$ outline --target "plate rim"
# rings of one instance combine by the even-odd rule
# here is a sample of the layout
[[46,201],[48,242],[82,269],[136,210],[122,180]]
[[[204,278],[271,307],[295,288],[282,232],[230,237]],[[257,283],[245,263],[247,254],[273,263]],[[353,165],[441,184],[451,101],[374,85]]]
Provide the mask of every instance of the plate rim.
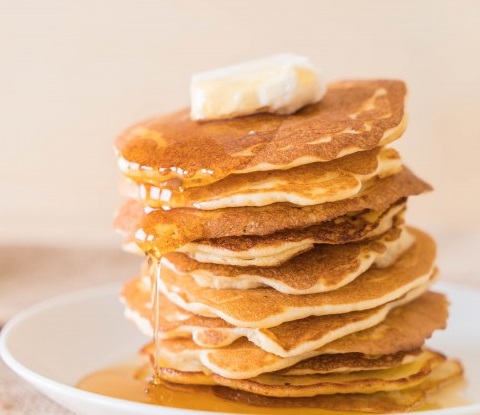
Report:
[[[159,405],[131,401],[99,394],[79,389],[71,385],[53,380],[36,372],[22,364],[14,357],[14,353],[10,350],[7,343],[10,332],[19,324],[38,313],[48,309],[59,307],[67,303],[78,302],[90,298],[100,296],[108,296],[119,291],[123,282],[115,282],[106,284],[99,284],[84,289],[68,292],[39,302],[21,311],[8,320],[0,332],[0,356],[10,369],[45,395],[46,393],[37,385],[42,385],[67,397],[92,403],[111,409],[122,409],[143,410],[146,415],[158,414]],[[417,415],[457,415],[478,414],[480,410],[480,402],[469,405],[433,410],[413,412]],[[442,291],[456,290],[474,292],[480,296],[480,290],[471,285],[448,281],[435,282],[432,288]],[[195,414],[202,415],[232,415],[232,413],[207,411],[184,408],[175,408],[163,406],[171,413],[175,415]],[[64,406],[57,401],[59,405]]]

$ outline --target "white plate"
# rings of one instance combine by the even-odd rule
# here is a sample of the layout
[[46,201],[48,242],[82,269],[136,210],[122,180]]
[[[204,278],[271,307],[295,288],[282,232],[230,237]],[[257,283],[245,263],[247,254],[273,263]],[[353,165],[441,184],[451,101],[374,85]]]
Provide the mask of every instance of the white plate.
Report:
[[[80,415],[104,415],[108,413],[119,415],[192,415],[206,412],[168,408],[116,399],[76,389],[74,385],[87,374],[131,358],[146,341],[123,316],[123,309],[118,300],[119,285],[108,285],[64,296],[44,302],[23,312],[10,321],[2,331],[0,342],[0,354],[12,369],[44,393],[65,407]],[[448,331],[437,332],[429,344],[451,356],[459,357],[466,366],[467,389],[464,394],[471,405],[456,408],[431,411],[415,412],[416,415],[426,414],[443,415],[480,414],[480,292],[470,288],[449,284],[438,284],[435,289],[448,293],[452,304]]]

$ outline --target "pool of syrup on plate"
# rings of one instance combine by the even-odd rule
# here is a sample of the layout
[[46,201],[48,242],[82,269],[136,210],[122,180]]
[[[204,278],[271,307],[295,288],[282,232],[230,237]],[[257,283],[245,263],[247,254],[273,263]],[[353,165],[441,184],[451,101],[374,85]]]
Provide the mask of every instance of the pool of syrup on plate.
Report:
[[[154,404],[169,407],[196,410],[250,414],[295,415],[335,415],[360,414],[357,412],[332,411],[315,408],[298,408],[258,407],[222,399],[214,395],[212,387],[206,386],[187,386],[161,382],[154,384],[144,379],[148,379],[148,366],[137,363],[120,365],[98,371],[87,376],[77,384],[77,388],[110,397],[147,404]],[[462,406],[468,403],[462,396],[461,392],[464,387],[464,381],[460,379],[442,387],[439,393],[432,394],[428,404],[417,410],[429,410]]]

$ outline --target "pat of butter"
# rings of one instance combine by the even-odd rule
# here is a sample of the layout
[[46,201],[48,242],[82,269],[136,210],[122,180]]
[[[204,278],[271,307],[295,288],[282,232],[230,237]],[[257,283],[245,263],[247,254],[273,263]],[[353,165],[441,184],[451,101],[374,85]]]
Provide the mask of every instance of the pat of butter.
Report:
[[307,58],[291,54],[281,54],[273,56],[194,75],[191,81],[191,119],[196,120],[209,120],[234,117],[264,112],[283,114],[290,114],[295,112],[306,105],[321,101],[326,91],[326,83],[320,72]]

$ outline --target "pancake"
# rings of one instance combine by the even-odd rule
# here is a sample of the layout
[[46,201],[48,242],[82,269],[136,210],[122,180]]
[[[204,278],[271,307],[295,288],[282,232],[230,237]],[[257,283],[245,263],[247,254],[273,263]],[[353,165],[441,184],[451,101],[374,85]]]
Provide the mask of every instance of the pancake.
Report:
[[360,353],[347,353],[340,355],[324,354],[300,362],[290,367],[273,373],[281,375],[293,376],[332,373],[347,373],[361,370],[362,371],[385,369],[409,363],[413,361],[418,355],[422,353],[422,348],[409,351],[403,351],[393,354],[387,355],[367,356]]
[[194,242],[185,245],[177,251],[186,253],[193,259],[200,262],[241,266],[278,266],[299,254],[313,248],[314,244],[342,244],[359,241],[381,235],[394,226],[400,226],[404,221],[405,202],[401,200],[383,211],[366,210],[356,214],[349,214],[302,229],[289,229],[262,236],[225,237]]
[[[380,391],[386,391],[399,390],[414,386],[423,381],[434,368],[446,360],[444,356],[427,349],[413,361],[397,367],[367,371],[359,371],[348,373],[334,373],[293,376],[280,375],[275,373],[261,375],[248,379],[230,379],[214,374],[205,374],[202,381],[199,373],[196,378],[202,384],[210,385],[212,380],[216,384],[264,396],[279,397],[308,397],[318,395],[328,395],[342,393],[363,393],[368,394]],[[159,373],[162,380],[179,383],[191,381],[187,373],[183,377],[181,371],[164,368]]]
[[[409,351],[421,347],[426,339],[430,337],[435,330],[445,328],[448,315],[448,302],[442,294],[428,292],[401,307],[394,308],[382,322],[368,329],[353,333],[338,339],[310,352],[295,356],[287,357],[281,357],[265,351],[243,337],[223,348],[207,349],[199,346],[192,340],[188,338],[162,339],[159,343],[160,354],[162,359],[161,366],[183,371],[199,371],[212,372],[224,377],[235,379],[248,379],[264,373],[272,372],[291,367],[299,362],[321,355],[331,354],[359,353],[371,356],[394,354],[403,351]],[[153,352],[153,347],[151,343],[143,349],[143,353],[151,356]]]
[[376,148],[369,151],[356,153],[325,163],[315,163],[286,170],[266,171],[231,175],[210,185],[188,188],[179,191],[178,184],[167,181],[160,187],[147,182],[137,183],[131,181],[124,187],[128,197],[137,198],[145,205],[156,208],[166,206],[171,208],[190,207],[206,210],[243,206],[263,206],[275,203],[286,202],[301,206],[305,206],[336,201],[353,197],[360,193],[376,177],[382,178],[399,172],[402,167],[400,156],[394,149]]
[[[228,345],[243,336],[264,350],[282,357],[289,357],[309,352],[346,335],[372,327],[385,319],[390,311],[396,307],[406,304],[426,292],[431,282],[415,288],[399,299],[372,309],[347,313],[322,316],[312,316],[304,319],[287,322],[275,327],[257,329],[238,327],[233,326],[220,319],[204,317],[189,313],[177,308],[163,296],[160,308],[160,338],[191,337],[195,343],[202,347],[209,348],[223,347]],[[124,300],[127,305],[126,317],[134,321],[142,332],[151,337],[153,332],[150,322],[151,308],[146,308],[144,304],[148,298],[147,291],[143,296],[143,301],[134,301],[139,292],[132,285],[139,280],[127,284],[129,289],[124,292]]]
[[417,242],[409,249],[392,265],[386,268],[371,268],[353,281],[337,290],[313,294],[297,295],[284,294],[269,287],[248,290],[216,289],[201,287],[189,276],[176,274],[167,267],[162,267],[159,289],[174,303],[190,312],[208,317],[219,317],[236,326],[258,328],[264,328],[276,326],[284,322],[301,319],[313,315],[323,315],[345,313],[373,308],[399,298],[412,289],[429,281],[434,273],[434,264],[436,253],[435,243],[429,236],[413,228],[409,228]]
[[180,179],[186,187],[201,186],[221,179],[233,173],[286,169],[315,162],[332,160],[360,151],[365,151],[388,143],[401,136],[406,126],[406,118],[404,113],[405,85],[402,81],[373,80],[369,81],[347,81],[330,84],[327,93],[321,102],[306,107],[294,114],[288,115],[260,114],[225,120],[206,122],[195,122],[190,120],[188,108],[138,124],[128,130],[116,140],[116,145],[120,170],[135,181],[164,182],[171,179]]
[[254,235],[267,235],[285,229],[300,229],[339,217],[348,213],[357,212],[367,209],[374,210],[383,210],[403,198],[429,190],[430,186],[415,176],[407,169],[403,169],[400,173],[378,180],[364,192],[355,198],[309,206],[299,207],[286,203],[281,203],[260,207],[238,207],[205,211],[189,208],[179,208],[168,210],[157,209],[144,212],[138,202],[132,200],[127,202],[118,213],[115,222],[116,228],[134,237],[137,244],[146,252],[158,255],[177,249],[191,241],[229,236]]
[[410,290],[405,296],[381,306],[371,309],[347,313],[322,316],[312,316],[298,320],[286,322],[274,327],[269,328],[253,329],[249,328],[193,327],[192,336],[193,340],[199,345],[207,348],[222,347],[232,343],[238,338],[244,336],[250,341],[267,352],[283,357],[291,357],[309,352],[347,335],[375,326],[384,320],[392,309],[407,303],[421,295],[429,288],[430,282]]
[[[178,252],[185,253],[191,258],[199,262],[240,266],[277,266],[282,264],[295,256],[312,249],[315,244],[343,244],[373,238],[386,232],[394,226],[401,226],[404,222],[405,201],[401,200],[383,211],[366,210],[356,214],[348,214],[320,224],[297,230],[290,229],[263,236],[249,236],[231,237],[203,240],[189,243],[179,248]],[[144,253],[135,243],[131,242],[123,246],[126,251],[144,256]]]
[[237,390],[226,387],[213,387],[214,393],[219,397],[254,406],[262,406],[271,408],[298,407],[320,408],[328,410],[364,412],[373,413],[394,413],[410,411],[418,409],[426,403],[430,395],[445,384],[455,379],[463,373],[462,365],[457,360],[448,360],[433,369],[431,373],[419,384],[413,387],[396,391],[386,392],[378,392],[370,394],[350,394],[318,395],[306,398],[279,398],[263,396],[256,394]]
[[348,284],[372,266],[383,268],[392,265],[400,255],[404,253],[413,243],[414,239],[407,230],[393,228],[383,235],[372,240],[349,244],[337,245],[316,245],[314,249],[295,257],[284,264],[273,267],[240,267],[202,263],[194,260],[184,254],[173,252],[167,254],[162,258],[163,266],[168,268],[178,275],[192,277],[198,286],[220,289],[250,289],[268,286],[286,294],[309,294],[334,290]]
[[[164,295],[160,294],[160,316],[159,323],[160,337],[164,338],[183,337],[191,337],[194,330],[199,328],[204,329],[224,329],[233,328],[235,327],[219,318],[208,318],[193,314],[177,306],[171,302]],[[142,333],[149,337],[153,337],[152,320],[152,314],[151,292],[147,283],[148,277],[139,277],[129,281],[122,287],[121,299],[125,306],[125,314],[126,318],[134,322]]]

